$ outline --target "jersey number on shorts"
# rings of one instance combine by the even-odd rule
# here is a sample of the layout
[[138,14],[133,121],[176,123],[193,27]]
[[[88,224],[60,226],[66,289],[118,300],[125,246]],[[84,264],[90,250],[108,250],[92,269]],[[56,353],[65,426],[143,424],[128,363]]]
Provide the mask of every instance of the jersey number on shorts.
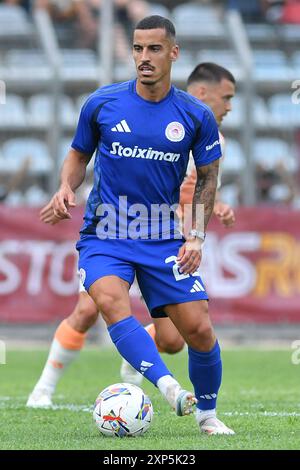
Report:
[[184,274],[179,272],[180,267],[178,266],[177,261],[177,257],[173,255],[165,259],[165,263],[168,264],[166,263],[174,262],[173,267],[172,266],[174,276],[176,281],[178,281],[189,278],[190,276],[199,277],[200,275],[198,271],[196,271],[192,274]]

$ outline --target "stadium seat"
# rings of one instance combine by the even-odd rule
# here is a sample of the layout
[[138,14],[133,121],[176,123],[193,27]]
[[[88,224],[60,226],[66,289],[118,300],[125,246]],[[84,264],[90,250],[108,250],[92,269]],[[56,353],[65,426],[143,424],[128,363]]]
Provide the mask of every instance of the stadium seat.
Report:
[[257,50],[253,52],[254,67],[255,65],[254,75],[255,79],[264,81],[287,80],[293,76],[292,68],[288,65],[287,58],[284,52],[280,50],[271,50],[265,51]]
[[263,167],[268,170],[276,168],[280,163],[289,171],[294,171],[297,167],[297,163],[292,149],[288,143],[278,138],[270,138],[266,137],[264,138],[257,138],[255,141],[253,151],[255,162],[259,165]]
[[86,93],[79,95],[76,99],[75,104],[75,108],[77,112],[78,113],[79,113],[82,107],[87,99],[90,95],[90,93]]
[[0,147],[0,174],[4,172],[6,168],[6,162],[4,158],[3,157],[2,150]]
[[291,191],[288,185],[284,183],[276,183],[278,184],[273,184],[269,191],[269,196],[271,200],[277,203],[281,203],[282,202],[287,201],[290,199]]
[[12,206],[10,207],[15,207],[24,205],[25,199],[24,201],[24,196],[21,191],[16,190],[16,191],[11,192],[6,198],[5,201],[5,205]]
[[162,16],[168,18],[170,18],[171,14],[168,8],[163,5],[156,3],[152,3],[150,4],[149,5],[149,15],[157,15]]
[[237,184],[226,184],[226,185],[220,187],[221,200],[228,204],[232,207],[235,207],[239,205],[239,188]]
[[195,61],[192,53],[187,50],[183,49],[180,49],[180,51],[178,59],[173,63],[172,72],[172,76],[173,80],[180,82],[180,81],[185,82],[187,78],[192,71],[195,65]]
[[291,57],[293,65],[298,66],[296,67],[300,67],[300,52],[298,51],[297,51],[293,53]]
[[97,58],[95,52],[89,49],[61,49],[63,65],[62,71],[62,75],[64,80],[73,81],[80,81],[85,80],[90,81],[92,80],[99,81],[100,73],[100,69],[98,65]]
[[[224,128],[228,127],[231,128],[237,128],[241,126],[243,122],[243,117],[244,113],[243,108],[243,98],[239,93],[232,99],[232,110],[224,119]],[[254,118],[254,123],[256,127],[261,128],[269,126],[269,115],[267,107],[262,97],[256,95],[254,102],[253,108]]]
[[238,58],[236,54],[233,50],[223,49],[207,49],[198,53],[197,58],[198,62],[215,62],[221,65],[228,66],[237,66],[238,64]]
[[297,51],[293,53],[291,57],[291,62],[294,72],[294,78],[300,78],[300,52],[298,51]]
[[237,174],[242,171],[245,167],[245,158],[241,146],[238,141],[231,139],[226,139],[225,150],[225,157],[222,162],[222,168],[223,174],[227,173],[232,174]]
[[[29,115],[28,118],[31,125],[37,126],[46,127],[50,125],[52,121],[52,106],[53,100],[50,94],[38,94],[30,97],[28,104],[28,111]],[[73,102],[71,98],[65,95],[63,95],[60,108],[60,116],[61,122],[65,127],[69,127],[73,128],[76,124],[77,118],[77,113],[75,110]]]
[[51,76],[51,70],[47,62],[46,56],[41,51],[34,49],[25,50],[19,49],[12,49],[5,54],[3,66],[4,76],[5,78],[15,80],[48,80]]
[[40,187],[36,185],[34,185],[27,189],[27,190],[24,195],[24,201],[28,206],[35,207],[40,207],[48,202],[49,198],[48,194]]
[[271,118],[272,123],[281,127],[288,128],[292,126],[299,127],[300,125],[300,110],[298,105],[292,102],[291,94],[277,94],[272,96],[269,100],[269,107]]
[[229,128],[238,128],[241,126],[242,120],[242,98],[240,94],[236,94],[232,100],[232,109],[227,115],[224,119],[222,125],[224,129]]
[[236,54],[233,50],[223,49],[207,49],[202,51],[197,54],[196,63],[205,62],[213,62],[218,64],[224,67],[229,69],[234,76],[237,81],[242,77],[242,70]]
[[[70,137],[64,138],[61,140],[59,148],[59,166],[61,167],[66,156],[71,147],[71,145],[73,137],[71,134]],[[94,157],[93,155],[88,165],[88,168],[92,168],[93,167]]]
[[296,48],[299,44],[300,38],[300,29],[298,24],[283,24],[285,25],[281,25],[279,30],[281,38],[286,42],[290,44],[295,44]]
[[246,23],[245,26],[246,31],[250,42],[256,43],[257,42],[261,42],[266,44],[271,43],[272,45],[276,39],[275,29],[274,29],[273,25],[266,24],[260,23]]
[[59,166],[61,167],[62,164],[67,154],[70,149],[71,144],[72,140],[72,137],[68,138],[65,138],[61,140],[59,147]]
[[136,74],[135,67],[133,61],[128,61],[128,63],[127,64],[121,63],[116,63],[114,69],[114,80],[117,82],[125,81],[136,78]]
[[261,50],[255,50],[253,53],[254,59],[256,64],[259,65],[267,64],[270,65],[285,65],[287,60],[285,53],[281,50],[269,50],[265,51]]
[[178,37],[192,39],[196,40],[200,38],[220,38],[225,37],[225,30],[223,25],[221,22],[217,12],[214,7],[199,5],[192,3],[185,3],[174,8],[172,12],[173,21],[176,25],[176,29]]
[[6,163],[6,172],[17,172],[24,160],[30,157],[30,172],[34,174],[49,173],[53,167],[53,163],[49,154],[47,145],[41,140],[34,138],[16,138],[6,141],[3,145],[3,157]]
[[202,22],[207,21],[211,22],[220,21],[219,16],[215,8],[210,6],[197,4],[192,2],[186,2],[175,7],[172,11],[173,18],[176,24],[177,24],[175,20],[180,20],[184,22],[191,21],[194,25],[198,22]]
[[27,122],[25,105],[22,97],[14,94],[8,94],[6,97],[6,103],[1,105],[0,120],[0,128],[10,128],[15,127],[19,128],[26,127]]
[[11,38],[15,40],[18,39],[29,36],[33,33],[33,29],[31,24],[28,19],[26,13],[22,7],[15,5],[10,5],[0,4],[0,39],[7,39]]
[[253,110],[254,112],[254,119],[256,127],[260,128],[261,127],[265,127],[269,126],[270,121],[269,120],[269,115],[267,107],[264,100],[261,96],[256,96],[254,102]]

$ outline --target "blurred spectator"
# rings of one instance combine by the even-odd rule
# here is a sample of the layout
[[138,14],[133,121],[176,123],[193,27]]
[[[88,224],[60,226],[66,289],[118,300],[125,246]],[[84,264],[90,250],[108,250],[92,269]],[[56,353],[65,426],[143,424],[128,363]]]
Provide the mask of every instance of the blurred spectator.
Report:
[[[135,24],[139,22],[143,18],[149,14],[149,7],[147,2],[142,0],[114,0],[115,16],[115,53],[117,60],[127,63],[131,49],[131,44],[132,36]],[[93,12],[94,19],[98,17],[102,2],[101,0],[86,0]]]
[[263,9],[265,13],[265,19],[271,23],[281,23],[300,24],[300,0],[262,0]]
[[144,0],[114,0],[115,6],[115,19],[116,23],[115,28],[116,39],[115,50],[117,59],[123,62],[127,62],[131,49],[131,44],[134,27],[141,19],[148,15],[149,12],[148,5]]
[[144,17],[148,15],[148,5],[145,1],[139,0],[115,0],[115,4],[116,20],[124,29],[127,35],[128,40],[131,41],[134,26]]
[[281,23],[283,23],[300,24],[300,0],[285,0],[283,6],[281,20],[280,18]]
[[282,12],[285,1],[286,0],[262,0],[262,7],[264,12],[265,18],[269,23],[276,23],[280,22],[282,16]]
[[0,4],[3,4],[15,6],[19,6],[23,8],[28,12],[30,12],[31,8],[31,0],[0,0]]
[[256,175],[259,203],[272,204],[280,204],[293,205],[297,197],[297,186],[292,174],[288,171],[282,163],[279,163],[274,169],[267,169],[260,165],[257,165],[256,170]]
[[18,172],[14,173],[12,177],[7,182],[7,176],[3,177],[0,181],[0,202],[4,202],[23,182],[28,173],[29,168],[31,163],[31,161],[30,156],[23,161],[23,162]]
[[[102,4],[101,0],[36,0],[35,4],[36,8],[43,8],[47,9],[53,20],[57,30],[58,36],[61,41],[69,42],[68,46],[74,46],[74,37],[76,42],[75,46],[80,47],[84,47],[96,49],[98,44],[97,39],[99,26],[99,14]],[[117,58],[123,62],[128,61],[128,57],[130,50],[130,43],[133,29],[135,24],[141,19],[148,14],[148,3],[142,0],[113,0],[115,5],[115,48]]]
[[74,47],[74,37],[77,46],[88,47],[95,40],[97,33],[97,24],[87,1],[83,0],[35,0],[35,8],[43,8],[47,10],[52,18],[55,26],[57,30],[58,38],[62,40],[71,41]]
[[234,9],[239,11],[243,18],[247,22],[260,22],[264,20],[262,7],[261,0],[253,0],[249,1],[241,0],[227,0],[227,9]]

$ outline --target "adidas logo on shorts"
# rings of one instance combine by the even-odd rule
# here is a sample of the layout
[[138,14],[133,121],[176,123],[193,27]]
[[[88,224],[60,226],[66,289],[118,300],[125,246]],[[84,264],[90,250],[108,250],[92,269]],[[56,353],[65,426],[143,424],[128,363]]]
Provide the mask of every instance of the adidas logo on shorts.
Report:
[[204,288],[198,280],[196,280],[193,285],[192,289],[189,291],[192,293],[197,292],[201,292],[199,291],[205,292],[205,289]]

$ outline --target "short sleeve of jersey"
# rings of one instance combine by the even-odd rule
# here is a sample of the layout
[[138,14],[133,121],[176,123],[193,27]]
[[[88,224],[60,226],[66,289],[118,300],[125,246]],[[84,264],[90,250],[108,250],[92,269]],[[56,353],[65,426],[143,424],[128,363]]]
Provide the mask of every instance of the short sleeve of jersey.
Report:
[[71,147],[83,153],[88,155],[92,155],[97,147],[100,136],[96,123],[97,111],[99,104],[97,100],[91,95],[82,107],[74,138],[72,142]]
[[204,166],[209,164],[215,160],[221,157],[221,150],[220,146],[218,129],[217,124],[212,112],[207,108],[204,112],[202,122],[196,139],[192,148],[192,151],[196,167]]

